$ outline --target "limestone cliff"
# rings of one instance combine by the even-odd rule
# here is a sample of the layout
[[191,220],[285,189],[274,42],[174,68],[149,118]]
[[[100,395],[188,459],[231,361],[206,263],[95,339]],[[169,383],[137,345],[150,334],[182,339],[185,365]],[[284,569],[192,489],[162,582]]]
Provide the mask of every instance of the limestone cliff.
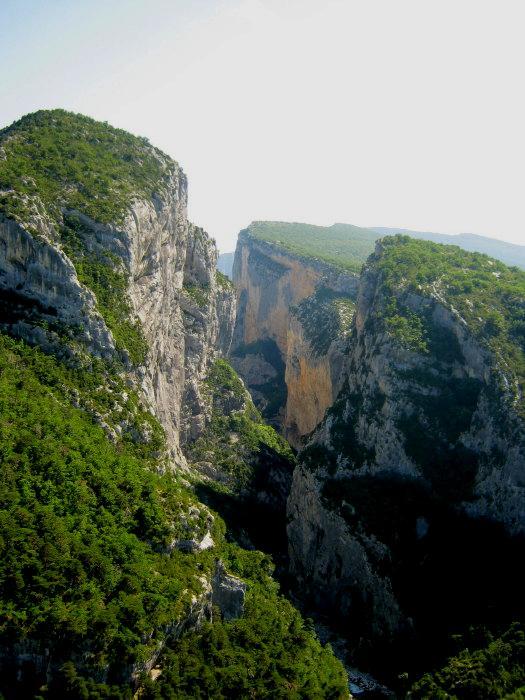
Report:
[[[523,274],[482,256],[406,239],[385,239],[363,270],[344,374],[344,385],[337,399],[299,457],[288,504],[291,569],[302,590],[325,609],[335,611],[357,636],[389,638],[425,625],[433,615],[434,632],[456,613],[455,625],[475,600],[484,601],[498,589],[498,574],[486,570],[485,562],[512,568],[519,546],[510,558],[508,534],[519,535],[525,531],[525,436],[520,325],[523,309]],[[465,589],[456,583],[463,576]],[[512,584],[505,595],[512,599]],[[452,566],[455,576],[446,575]]]
[[252,391],[255,400],[265,416],[279,426],[293,444],[298,445],[302,436],[312,431],[323,417],[326,409],[332,404],[340,388],[341,367],[357,288],[357,276],[317,259],[293,253],[282,246],[256,238],[248,228],[239,235],[233,270],[233,278],[236,286],[238,311],[232,350],[232,362]]
[[[187,180],[179,165],[145,141],[80,116],[59,111],[36,113],[0,133],[2,162],[0,198],[0,328],[3,338],[23,339],[34,351],[37,358],[40,350],[54,358],[63,374],[79,372],[70,382],[43,376],[55,386],[57,404],[82,409],[82,421],[102,426],[116,453],[132,452],[143,460],[138,476],[148,468],[156,473],[187,464],[181,447],[204,431],[208,410],[202,398],[202,382],[216,357],[230,348],[235,312],[234,290],[216,275],[217,249],[207,234],[187,220]],[[123,668],[124,654],[113,660],[121,679],[134,678],[154,665],[167,636],[175,637],[211,617],[211,597],[218,580],[195,566],[195,572],[188,568],[187,587],[163,625],[152,621],[145,659]],[[158,525],[167,514],[169,536],[156,551],[171,553],[183,541],[199,541],[197,552],[215,545],[210,533],[214,519],[193,494],[177,491],[167,513],[157,512]],[[17,629],[14,644],[1,643],[0,656],[10,669],[33,663],[37,673],[53,674],[66,657],[54,640],[26,639]],[[98,156],[81,171],[68,164],[61,146],[81,157],[92,152]],[[106,674],[108,661],[97,659],[98,673]],[[137,477],[128,463],[126,474],[131,483]],[[104,177],[110,177],[111,185],[105,189]],[[154,414],[164,429],[163,433],[149,411]],[[99,384],[89,389],[92,376]],[[144,172],[151,177],[145,186]],[[38,143],[39,153],[30,153]]]
[[[204,408],[199,391],[199,385],[212,361],[220,352],[227,352],[231,341],[235,312],[235,302],[231,288],[217,282],[216,272],[217,252],[214,242],[202,230],[187,221],[187,180],[179,165],[149,145],[148,152],[165,175],[149,198],[139,191],[130,192],[124,212],[103,223],[61,202],[59,212],[48,212],[37,195],[26,198],[23,208],[13,218],[0,214],[0,290],[3,302],[2,326],[15,335],[42,346],[50,346],[64,328],[75,329],[75,340],[88,351],[103,358],[121,360],[140,386],[143,396],[166,430],[170,449],[178,464],[185,463],[180,444],[198,435],[205,423]],[[106,276],[117,275],[119,301],[125,299],[122,317],[115,321],[112,307],[105,309],[101,297],[106,293],[96,276],[101,270]],[[130,340],[140,347],[136,358],[126,345]],[[16,201],[17,191],[3,193],[7,201]]]

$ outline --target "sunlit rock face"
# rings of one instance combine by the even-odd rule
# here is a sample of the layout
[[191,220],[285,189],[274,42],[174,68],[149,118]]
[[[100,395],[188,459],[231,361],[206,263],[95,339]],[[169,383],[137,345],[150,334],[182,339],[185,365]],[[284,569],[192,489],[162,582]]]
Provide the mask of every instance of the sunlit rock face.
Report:
[[280,428],[293,445],[299,445],[302,437],[312,431],[322,419],[326,410],[333,402],[341,386],[341,370],[358,282],[357,276],[343,272],[326,263],[293,254],[281,247],[255,238],[246,231],[240,234],[234,261],[233,276],[237,292],[237,318],[232,349],[232,362],[252,391],[256,402],[267,418]]
[[[115,266],[125,272],[127,281],[126,293],[133,313],[138,320],[148,349],[144,361],[132,370],[145,399],[166,430],[170,449],[176,462],[183,465],[184,459],[180,446],[188,439],[196,437],[205,424],[204,407],[198,388],[212,359],[219,353],[228,351],[232,336],[236,301],[231,290],[218,284],[216,278],[217,249],[206,233],[187,221],[187,180],[181,169],[173,163],[171,175],[159,194],[150,199],[138,198],[133,200],[123,222],[116,224],[101,224],[75,211],[64,213],[81,222],[82,243],[92,256],[114,256]],[[21,224],[3,217],[0,221],[0,289],[4,311],[2,317],[12,334],[45,347],[53,340],[27,314],[37,315],[48,323],[77,329],[76,336],[89,352],[107,359],[117,355],[113,335],[97,308],[94,293],[79,280],[74,264],[61,246],[52,223],[43,217],[30,223],[39,233],[33,235]]]

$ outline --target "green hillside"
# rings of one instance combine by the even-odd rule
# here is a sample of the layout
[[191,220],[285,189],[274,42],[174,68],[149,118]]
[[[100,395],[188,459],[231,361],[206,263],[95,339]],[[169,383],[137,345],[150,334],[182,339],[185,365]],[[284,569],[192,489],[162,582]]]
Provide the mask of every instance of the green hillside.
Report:
[[299,223],[273,222],[253,222],[246,230],[248,234],[256,238],[277,244],[295,254],[324,261],[341,268],[355,272],[359,271],[362,265],[374,249],[375,242],[378,238],[377,234],[367,229],[345,224],[335,224],[329,227],[325,227]]
[[61,223],[61,209],[75,209],[102,223],[119,223],[123,218],[134,195],[148,197],[160,190],[169,173],[177,164],[148,143],[147,139],[138,137],[87,117],[56,109],[36,112],[24,117],[0,132],[0,212],[23,223],[31,223],[31,218],[45,213],[52,221]]
[[296,254],[321,260],[352,271],[358,271],[374,249],[376,241],[383,237],[395,235],[401,233],[417,239],[430,241],[460,247],[465,250],[487,254],[509,265],[515,265],[525,270],[525,247],[486,237],[469,234],[448,235],[386,228],[365,228],[339,223],[326,227],[309,224],[265,221],[252,222],[246,230],[251,236],[277,244]]
[[[408,290],[437,297],[461,316],[484,346],[491,350],[508,381],[507,385],[520,412],[524,411],[523,398],[525,391],[525,271],[509,267],[483,254],[464,251],[459,247],[418,240],[399,235],[385,238],[376,265],[390,291]],[[390,330],[415,349],[425,352],[431,331],[427,319],[412,314],[408,316],[397,309],[393,295],[387,314]]]
[[[249,587],[243,619],[229,622],[216,621],[167,648],[163,664],[168,669],[159,686],[149,688],[147,697],[189,697],[190,688],[201,688],[199,697],[237,697],[247,688],[258,688],[263,695],[276,697],[290,684],[297,689],[295,697],[343,697],[345,685],[344,671],[329,649],[323,649],[292,605],[279,595],[269,558],[260,552],[246,551],[225,541],[225,525],[216,514],[212,530],[215,548],[198,553],[183,552],[169,545],[175,538],[202,537],[206,530],[206,511],[193,492],[170,472],[158,473],[159,453],[165,444],[162,430],[154,418],[140,407],[137,396],[125,389],[122,380],[97,361],[72,369],[39,351],[0,333],[0,649],[12,649],[15,644],[32,645],[36,652],[47,648],[60,669],[46,687],[38,676],[25,678],[20,685],[7,672],[1,676],[0,691],[7,697],[132,698],[127,674],[131,665],[145,663],[162,643],[171,624],[188,613],[192,597],[202,594],[201,576],[212,573],[216,557],[220,557],[231,572],[245,579]],[[252,450],[263,440],[279,446],[284,442],[269,428],[245,418],[245,428],[252,431]],[[110,440],[95,418],[99,413],[111,428],[126,417],[130,427],[120,438]],[[138,432],[148,437],[136,443],[132,436]]]

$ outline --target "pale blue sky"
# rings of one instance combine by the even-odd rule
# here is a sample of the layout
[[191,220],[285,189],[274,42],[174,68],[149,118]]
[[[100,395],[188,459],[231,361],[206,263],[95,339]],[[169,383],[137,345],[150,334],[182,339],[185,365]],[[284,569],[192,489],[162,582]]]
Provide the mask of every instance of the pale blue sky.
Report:
[[181,163],[190,180],[190,216],[217,238],[222,250],[231,250],[236,232],[254,219],[298,220],[324,224],[340,221],[362,225],[403,227],[448,232],[471,231],[525,244],[523,209],[525,146],[523,0],[0,0],[0,125],[5,125],[31,110],[57,106],[88,114],[147,137]]

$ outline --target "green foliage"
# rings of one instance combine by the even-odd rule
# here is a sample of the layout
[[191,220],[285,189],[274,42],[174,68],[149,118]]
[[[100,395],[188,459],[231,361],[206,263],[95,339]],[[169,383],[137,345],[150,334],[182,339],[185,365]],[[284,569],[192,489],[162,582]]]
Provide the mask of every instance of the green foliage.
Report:
[[[0,645],[7,647],[26,641],[51,650],[53,659],[65,662],[46,687],[38,678],[20,681],[6,674],[0,685],[0,691],[18,687],[25,697],[130,698],[126,676],[132,664],[141,664],[152,656],[170,624],[186,614],[190,598],[203,590],[198,577],[211,573],[214,557],[221,556],[229,571],[250,581],[245,618],[232,623],[216,622],[179,640],[167,654],[161,681],[153,686],[144,678],[147,697],[183,697],[195,685],[199,692],[213,691],[215,697],[242,697],[247,685],[275,697],[340,697],[345,685],[344,671],[328,648],[323,649],[295,609],[279,595],[268,556],[224,543],[224,525],[216,516],[213,534],[215,549],[194,555],[169,547],[173,539],[192,537],[187,527],[189,506],[195,506],[194,496],[178,484],[171,472],[161,475],[154,468],[164,439],[158,424],[141,409],[136,396],[99,361],[71,368],[33,348],[0,334]],[[249,415],[234,416],[234,426],[247,429],[243,439],[247,448],[289,451],[281,437],[257,421],[253,406]],[[227,363],[218,360],[210,374],[210,385],[246,401],[242,384]],[[110,427],[126,415],[135,433],[146,423],[149,438],[137,443],[125,434],[113,443],[93,419],[102,412]],[[216,639],[224,651],[222,667]],[[97,682],[108,669],[107,682]],[[73,399],[81,408],[70,406]]]
[[244,400],[249,398],[242,382],[237,374],[228,361],[224,359],[217,359],[210,368],[205,382],[215,395],[222,391],[227,392],[231,392],[235,398]]
[[428,353],[428,347],[424,335],[424,327],[421,318],[415,314],[410,312],[405,316],[395,314],[387,319],[387,325],[390,333],[403,345],[409,349],[419,352]]
[[346,270],[357,272],[374,249],[375,242],[378,237],[377,233],[367,229],[345,224],[335,224],[329,227],[323,227],[300,223],[270,222],[258,221],[251,224],[246,231],[255,238],[275,243],[297,255],[320,260]]
[[39,689],[39,699],[50,700],[58,698],[62,700],[131,700],[133,696],[131,688],[123,688],[116,685],[108,685],[80,675],[72,661],[68,661],[62,665],[58,671],[47,684]]
[[[466,252],[455,246],[443,245],[411,239],[402,235],[383,239],[381,252],[374,261],[374,265],[380,272],[388,294],[397,295],[405,290],[434,297],[455,311],[464,319],[472,333],[493,353],[502,372],[508,378],[506,383],[513,394],[516,408],[523,413],[523,395],[525,391],[525,272],[505,265],[482,254]],[[387,322],[394,333],[400,333],[421,350],[426,344],[423,328],[419,320],[402,313],[406,320],[400,320],[392,306],[389,314],[387,308]]]
[[212,461],[216,467],[229,476],[238,488],[248,485],[253,480],[255,472],[271,463],[272,458],[287,462],[291,471],[295,458],[289,445],[272,427],[265,424],[262,417],[253,404],[241,380],[228,362],[222,359],[217,359],[211,368],[205,382],[212,407],[212,415],[210,424],[206,432],[189,447],[190,456],[193,461]]
[[148,347],[138,319],[134,319],[131,306],[127,298],[127,291],[129,284],[129,275],[118,257],[108,252],[97,254],[88,250],[84,239],[92,232],[76,215],[66,215],[60,230],[61,240],[65,251],[74,264],[79,281],[86,286],[95,294],[98,309],[113,335],[117,349],[127,351],[130,360],[135,366],[145,362]]
[[150,197],[161,190],[170,174],[177,167],[172,160],[150,145],[148,141],[84,116],[70,113],[63,110],[38,111],[26,116],[0,132],[0,142],[5,158],[0,160],[0,191],[15,191],[0,198],[0,212],[25,224],[32,208],[42,206],[54,222],[61,223],[61,209],[75,209],[102,223],[121,223],[134,196]]
[[414,238],[432,241],[436,243],[458,246],[467,251],[482,253],[497,259],[510,266],[515,265],[525,270],[525,246],[509,243],[504,241],[475,234],[464,233],[454,234],[444,234],[428,232],[412,231],[404,229],[384,228],[372,228],[380,237],[391,236],[398,234],[407,235]]
[[[174,526],[191,501],[170,475],[161,476],[149,469],[127,440],[113,443],[85,411],[70,406],[69,387],[60,380],[72,381],[76,373],[61,368],[54,359],[1,335],[0,340],[0,444],[1,466],[0,497],[0,642],[6,646],[28,639],[53,650],[53,656],[59,659],[79,652],[89,640],[92,672],[109,665],[111,677],[128,664],[148,658],[163,634],[162,630],[185,611],[185,591],[198,591],[200,585],[195,579],[198,555],[185,555],[176,550],[169,557],[162,553],[176,534]],[[88,393],[97,394],[88,372],[82,379]],[[80,381],[76,391],[84,390]]]
[[290,310],[300,320],[305,336],[309,342],[314,353],[320,356],[325,354],[331,345],[332,341],[349,337],[351,332],[352,322],[355,310],[355,301],[345,294],[335,292],[322,286],[312,295],[304,299],[295,307]]
[[223,273],[219,270],[215,270],[216,281],[218,286],[223,289],[233,289],[234,287],[233,282]]
[[166,698],[213,698],[218,700],[244,698],[280,698],[288,700],[317,698],[336,699],[346,698],[348,693],[344,671],[328,647],[323,648],[293,606],[278,594],[276,586],[270,577],[271,568],[267,558],[259,552],[248,552],[232,546],[225,552],[229,570],[249,582],[244,615],[236,621],[205,624],[199,632],[184,637],[167,651],[161,663],[162,673],[155,683],[149,683],[143,697],[147,700]]
[[183,288],[184,292],[201,308],[204,308],[209,302],[209,289],[195,284],[188,285],[184,283]]
[[410,697],[417,698],[472,700],[496,700],[500,698],[523,698],[523,687],[525,683],[525,635],[520,625],[516,623],[499,637],[495,638],[488,634],[488,643],[483,648],[472,650],[465,648],[457,656],[450,658],[444,667],[432,674],[427,674],[412,687]]

